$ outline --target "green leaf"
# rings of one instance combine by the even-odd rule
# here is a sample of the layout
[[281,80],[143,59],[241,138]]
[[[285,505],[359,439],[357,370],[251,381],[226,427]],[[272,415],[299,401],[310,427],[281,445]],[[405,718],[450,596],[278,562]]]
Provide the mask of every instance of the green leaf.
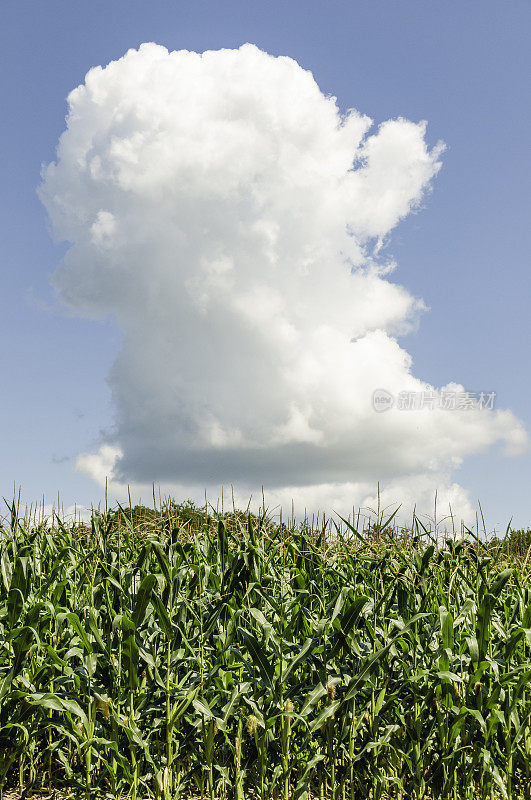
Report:
[[252,660],[253,666],[257,669],[264,684],[270,689],[272,688],[275,667],[264,648],[252,633],[249,632],[244,628],[240,626],[237,631],[243,640]]
[[309,723],[309,728],[312,733],[322,727],[326,720],[333,716],[340,704],[340,700],[336,700],[323,706],[320,712],[314,720]]
[[157,583],[157,577],[153,574],[148,574],[142,581],[136,595],[132,615],[132,620],[137,628],[141,625],[144,620],[147,608],[154,588]]
[[444,606],[439,609],[440,614],[442,642],[443,649],[453,651],[454,643],[454,629],[453,616]]
[[151,545],[153,551],[161,568],[161,570],[168,585],[172,584],[171,583],[171,578],[169,562],[167,555],[163,550],[161,545],[157,542],[152,540]]
[[471,637],[466,637],[466,641],[467,645],[470,655],[472,661],[477,664],[480,659],[479,648],[476,636],[469,636]]
[[8,627],[13,628],[19,619],[23,609],[24,603],[24,597],[22,592],[19,588],[15,587],[9,590],[7,601]]
[[151,599],[154,609],[155,614],[160,626],[169,641],[172,637],[173,633],[170,618],[166,609],[160,597],[154,592],[152,593]]
[[66,618],[73,628],[81,641],[84,648],[88,653],[92,653],[93,649],[92,645],[89,640],[87,634],[81,623],[77,613],[71,612],[66,615]]

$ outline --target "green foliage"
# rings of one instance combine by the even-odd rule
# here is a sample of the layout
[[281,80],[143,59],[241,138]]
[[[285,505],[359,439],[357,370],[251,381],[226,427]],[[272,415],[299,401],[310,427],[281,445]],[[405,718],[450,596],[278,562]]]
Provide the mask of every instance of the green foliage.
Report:
[[531,529],[522,530],[509,530],[507,535],[504,539],[495,538],[491,539],[489,543],[493,550],[501,550],[506,557],[527,558],[531,552]]
[[306,799],[309,795],[340,800],[399,798],[529,798],[531,794],[531,594],[528,552],[529,532],[513,532],[502,541],[483,542],[475,536],[441,543],[414,520],[412,531],[398,532],[383,523],[362,534],[346,521],[333,532],[304,525],[292,528],[238,512],[219,514],[171,502],[158,512],[139,506],[93,515],[90,525],[23,524],[14,506],[0,542],[0,789],[53,786],[71,789],[76,796],[201,797]]

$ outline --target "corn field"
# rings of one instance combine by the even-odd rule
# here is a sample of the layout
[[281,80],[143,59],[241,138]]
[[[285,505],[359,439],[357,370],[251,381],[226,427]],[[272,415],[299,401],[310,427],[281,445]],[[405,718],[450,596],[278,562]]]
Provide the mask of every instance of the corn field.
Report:
[[71,791],[75,797],[186,798],[378,800],[382,798],[531,798],[531,588],[527,558],[508,555],[473,536],[440,543],[415,519],[408,536],[395,534],[387,523],[365,536],[347,521],[317,530],[305,525],[291,528],[242,514],[213,515],[191,526],[169,510],[154,514],[149,524],[138,525],[127,509],[94,515],[89,525],[67,524],[58,519],[34,525],[20,519],[14,505],[0,537],[0,792],[51,787]]

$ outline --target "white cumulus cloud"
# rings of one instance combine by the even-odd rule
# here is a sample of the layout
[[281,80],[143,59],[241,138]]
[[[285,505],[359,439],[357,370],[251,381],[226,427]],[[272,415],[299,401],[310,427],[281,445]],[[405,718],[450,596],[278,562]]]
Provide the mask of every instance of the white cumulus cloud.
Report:
[[59,141],[56,161],[45,167],[40,193],[58,237],[71,244],[52,281],[62,300],[78,313],[97,318],[113,314],[124,336],[109,376],[115,411],[115,428],[97,451],[79,456],[78,466],[98,481],[112,475],[117,484],[145,486],[154,481],[192,495],[207,487],[235,484],[243,496],[263,485],[281,503],[290,497],[307,507],[370,502],[378,479],[390,498],[432,501],[434,489],[469,513],[465,491],[451,482],[451,472],[465,456],[501,442],[511,454],[525,445],[526,433],[511,411],[469,410],[373,411],[372,392],[381,386],[393,393],[432,389],[412,374],[410,357],[396,339],[415,325],[424,304],[388,277],[394,265],[381,260],[382,245],[397,223],[420,205],[440,167],[441,145],[429,149],[425,140],[426,125],[398,118],[377,126],[355,110],[342,115],[334,97],[324,96],[311,74],[288,57],[276,58],[249,44],[235,50],[170,52],[156,44],[146,44],[104,67],[94,68],[70,95],[66,129]]

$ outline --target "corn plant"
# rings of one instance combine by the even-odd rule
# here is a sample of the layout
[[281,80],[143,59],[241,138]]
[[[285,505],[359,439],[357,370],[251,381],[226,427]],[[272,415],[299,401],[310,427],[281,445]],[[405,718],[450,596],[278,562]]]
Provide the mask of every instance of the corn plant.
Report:
[[275,524],[265,516],[213,513],[168,503],[160,512],[118,508],[104,514],[94,513],[90,524],[22,520],[14,503],[0,536],[0,790],[66,789],[81,797],[182,798],[258,798],[354,800],[394,798],[531,799],[531,593],[528,539],[521,533],[490,542],[467,530],[462,538],[444,541],[414,518],[410,531],[401,531],[381,519],[362,530],[349,519],[319,526]]

